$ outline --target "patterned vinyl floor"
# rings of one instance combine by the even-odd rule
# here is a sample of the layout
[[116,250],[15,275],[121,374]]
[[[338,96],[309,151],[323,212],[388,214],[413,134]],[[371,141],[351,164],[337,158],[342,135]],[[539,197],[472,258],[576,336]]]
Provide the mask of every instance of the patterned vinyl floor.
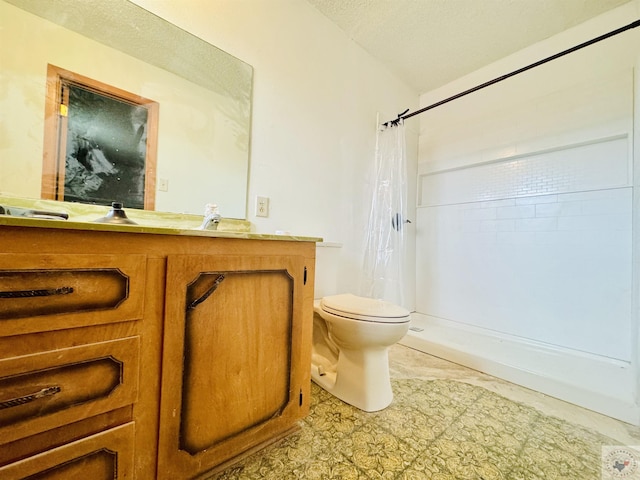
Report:
[[363,412],[342,402],[312,383],[311,414],[301,422],[302,430],[259,452],[212,478],[217,480],[230,479],[423,479],[448,480],[600,480],[602,464],[601,446],[619,443],[598,433],[553,417],[546,416],[534,408],[510,400],[484,388],[453,380],[393,379],[394,401],[387,409],[372,413]]

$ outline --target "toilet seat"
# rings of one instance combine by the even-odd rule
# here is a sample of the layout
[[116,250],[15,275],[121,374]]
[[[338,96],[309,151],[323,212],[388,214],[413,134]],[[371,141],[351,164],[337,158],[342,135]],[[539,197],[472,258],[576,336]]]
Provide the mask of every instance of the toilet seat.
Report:
[[357,296],[352,294],[341,294],[323,297],[320,303],[320,307],[326,312],[335,315],[351,319],[377,323],[405,323],[410,321],[410,312],[402,307],[386,301]]

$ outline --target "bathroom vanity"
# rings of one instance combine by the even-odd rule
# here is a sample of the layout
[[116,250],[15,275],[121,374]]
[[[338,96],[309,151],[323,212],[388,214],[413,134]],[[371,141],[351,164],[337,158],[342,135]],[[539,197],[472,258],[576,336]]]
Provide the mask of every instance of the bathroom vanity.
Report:
[[315,242],[321,239],[251,234],[105,225],[76,222],[0,217],[0,478],[182,479],[195,478],[220,469],[294,431],[310,407],[310,363],[314,286]]

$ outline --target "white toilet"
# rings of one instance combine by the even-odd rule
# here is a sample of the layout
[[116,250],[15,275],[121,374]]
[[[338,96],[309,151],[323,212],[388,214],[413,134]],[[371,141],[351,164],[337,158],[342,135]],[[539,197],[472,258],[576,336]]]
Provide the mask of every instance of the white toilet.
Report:
[[338,398],[362,410],[370,412],[383,409],[389,405],[393,398],[389,374],[388,353],[389,347],[399,341],[408,331],[410,319],[410,312],[401,307],[385,301],[356,296],[350,293],[323,297],[314,303],[313,341],[311,375],[314,382]]

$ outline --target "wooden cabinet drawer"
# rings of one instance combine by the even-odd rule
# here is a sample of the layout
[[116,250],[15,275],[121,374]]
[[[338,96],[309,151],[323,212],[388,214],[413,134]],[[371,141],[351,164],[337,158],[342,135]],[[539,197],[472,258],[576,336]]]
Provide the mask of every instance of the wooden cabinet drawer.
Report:
[[131,422],[25,459],[0,468],[0,477],[4,480],[59,480],[80,479],[101,480],[134,479],[134,423]]
[[18,255],[0,254],[0,336],[16,335],[34,332],[54,330],[140,319],[143,313],[146,257],[142,255]]
[[0,443],[6,443],[134,403],[138,394],[140,342],[138,336],[68,348],[0,360]]

